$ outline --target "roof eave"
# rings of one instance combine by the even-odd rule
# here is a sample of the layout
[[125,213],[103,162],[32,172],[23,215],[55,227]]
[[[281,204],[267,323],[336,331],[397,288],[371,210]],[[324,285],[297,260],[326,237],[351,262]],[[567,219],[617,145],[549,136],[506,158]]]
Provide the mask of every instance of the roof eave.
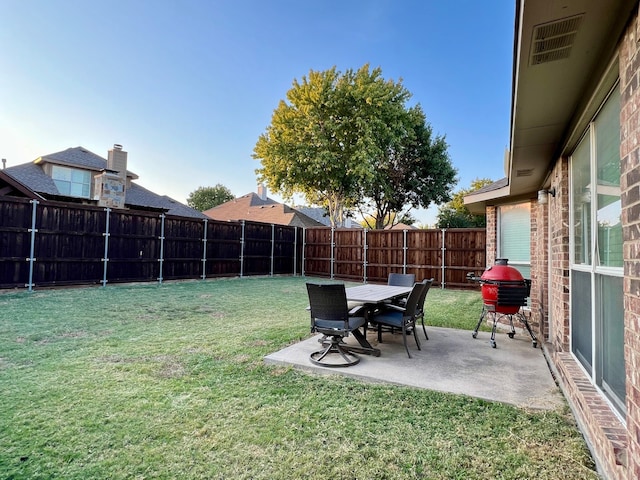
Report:
[[28,187],[14,178],[10,175],[0,170],[0,180],[2,180],[13,188],[21,193],[27,197],[32,199],[45,200],[47,199],[35,191],[32,190]]
[[[529,198],[535,198],[538,190],[545,187],[550,171],[557,159],[570,154],[591,117],[587,115],[600,100],[591,93],[600,90],[603,82],[613,84],[617,75],[615,53],[619,39],[636,4],[636,0],[611,0],[605,3],[598,0],[570,0],[551,6],[547,2],[532,0],[516,0],[514,31],[514,61],[512,75],[512,100],[510,130],[510,147],[504,164],[509,186],[479,194],[465,196],[464,203],[472,213],[483,213],[485,206]],[[542,25],[558,22],[576,16],[583,16],[570,56],[565,59],[531,64],[530,57],[535,30]]]
[[[610,64],[630,14],[637,2],[633,0],[611,0],[604,2],[597,0],[568,0],[559,4],[550,6],[548,2],[516,0],[516,7],[510,141],[510,155],[507,172],[511,196],[535,196],[537,191],[544,186],[550,170],[558,158],[567,155],[575,145],[575,132],[584,130],[589,119],[581,114]],[[581,22],[568,58],[559,60],[537,63],[531,61],[532,41],[536,29],[543,25],[559,22],[575,16],[581,16]]]
[[510,194],[510,185],[505,186],[494,190],[478,193],[470,193],[464,197],[464,203],[467,208],[472,214],[479,215],[484,214],[487,206],[498,202],[502,199],[508,198]]

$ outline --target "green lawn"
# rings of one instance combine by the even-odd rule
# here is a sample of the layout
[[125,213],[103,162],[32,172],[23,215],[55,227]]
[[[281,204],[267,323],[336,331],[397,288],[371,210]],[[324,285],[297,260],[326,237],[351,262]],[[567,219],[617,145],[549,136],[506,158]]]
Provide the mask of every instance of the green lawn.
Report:
[[[303,277],[231,279],[36,291],[0,293],[0,479],[129,479],[133,478],[196,479],[596,479],[593,462],[569,411],[535,412],[467,397],[396,386],[365,383],[339,376],[316,376],[288,368],[263,365],[263,356],[309,335],[306,291]],[[428,294],[427,317],[432,325],[472,329],[481,309],[480,293],[433,289]]]

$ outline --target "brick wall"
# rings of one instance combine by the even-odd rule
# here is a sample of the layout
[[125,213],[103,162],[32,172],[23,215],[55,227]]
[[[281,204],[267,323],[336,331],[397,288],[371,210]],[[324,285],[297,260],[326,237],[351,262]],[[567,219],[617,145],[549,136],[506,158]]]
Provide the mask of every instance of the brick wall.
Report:
[[532,282],[530,299],[531,303],[531,322],[540,340],[543,342],[548,340],[548,291],[547,287],[548,269],[547,270],[548,258],[547,250],[548,242],[548,213],[547,215],[548,206],[538,204],[538,201],[531,201],[531,251],[530,255],[531,261],[531,280]]
[[570,347],[569,340],[570,331],[569,326],[569,304],[570,300],[569,289],[569,205],[568,185],[569,169],[567,158],[561,158],[556,164],[551,175],[551,186],[556,190],[555,197],[550,197],[547,205],[549,226],[548,233],[550,240],[546,249],[547,265],[540,267],[547,271],[550,267],[550,280],[551,286],[546,309],[550,317],[548,321],[549,327],[550,342],[556,351],[569,351]]
[[486,207],[486,267],[494,265],[497,253],[497,207]]
[[640,479],[640,155],[638,141],[640,137],[640,93],[638,89],[640,79],[638,71],[640,64],[639,44],[640,38],[640,25],[637,15],[629,24],[621,45],[619,59],[621,103],[621,192],[623,233],[625,336],[626,392],[628,443],[628,479]]

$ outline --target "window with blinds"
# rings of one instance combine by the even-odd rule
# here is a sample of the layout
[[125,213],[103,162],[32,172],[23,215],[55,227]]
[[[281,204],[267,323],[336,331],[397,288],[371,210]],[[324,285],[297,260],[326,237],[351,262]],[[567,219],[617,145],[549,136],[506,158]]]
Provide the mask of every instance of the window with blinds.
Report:
[[530,202],[500,206],[498,210],[499,229],[498,242],[498,254],[499,258],[508,258],[509,264],[520,271],[524,278],[531,278],[530,269],[530,235],[531,231],[530,222]]

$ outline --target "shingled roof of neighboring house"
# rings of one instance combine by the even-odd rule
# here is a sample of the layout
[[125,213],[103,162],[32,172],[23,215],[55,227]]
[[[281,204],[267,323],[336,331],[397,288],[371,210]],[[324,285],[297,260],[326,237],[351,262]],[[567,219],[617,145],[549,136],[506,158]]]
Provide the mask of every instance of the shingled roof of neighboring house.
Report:
[[331,226],[331,222],[325,209],[320,207],[298,206],[296,205],[294,208],[303,214],[309,217],[326,226]]
[[469,195],[480,194],[493,191],[498,190],[508,185],[508,180],[510,180],[506,177],[496,181],[477,190],[474,191]]
[[129,188],[126,193],[127,197],[126,204],[132,206],[148,207],[168,210],[167,214],[186,217],[207,218],[204,214],[188,206],[183,204],[168,196],[156,194],[137,184],[131,183]]
[[[331,227],[331,221],[325,208],[319,207],[301,206],[295,205],[293,208],[304,214],[308,216],[325,226]],[[349,216],[344,221],[343,228],[362,229],[362,225]]]
[[45,174],[42,166],[32,163],[28,163],[6,168],[3,171],[4,174],[8,175],[29,189],[43,195],[59,195],[59,193],[52,178]]
[[323,224],[284,204],[278,202],[265,196],[261,197],[255,193],[249,193],[212,208],[203,212],[207,216],[215,220],[228,221],[234,221],[245,220],[258,222],[301,227],[312,227],[323,226]]
[[[81,147],[76,147],[40,157],[35,161],[6,168],[2,170],[3,175],[8,177],[44,199],[77,201],[77,198],[66,197],[60,193],[53,179],[45,172],[43,165],[49,163],[98,172],[107,169],[107,160]],[[131,181],[126,190],[125,205],[131,208],[164,210],[167,214],[186,217],[207,218],[202,213],[167,196],[157,194]],[[127,170],[126,175],[128,180],[137,179],[137,175]],[[92,200],[82,199],[88,203],[94,203]]]

